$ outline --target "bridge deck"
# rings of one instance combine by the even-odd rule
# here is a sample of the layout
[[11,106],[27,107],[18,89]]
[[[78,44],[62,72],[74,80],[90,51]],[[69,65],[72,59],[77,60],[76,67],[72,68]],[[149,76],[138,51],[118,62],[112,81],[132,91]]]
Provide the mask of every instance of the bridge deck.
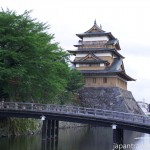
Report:
[[139,115],[128,113],[113,111],[100,109],[88,108],[83,107],[67,106],[63,105],[45,104],[28,103],[16,102],[1,102],[0,105],[0,110],[6,110],[11,112],[18,111],[34,112],[49,113],[67,114],[80,116],[85,117],[83,116],[97,118],[110,119],[118,121],[128,122],[141,125],[145,125],[150,126],[150,117],[143,115]]

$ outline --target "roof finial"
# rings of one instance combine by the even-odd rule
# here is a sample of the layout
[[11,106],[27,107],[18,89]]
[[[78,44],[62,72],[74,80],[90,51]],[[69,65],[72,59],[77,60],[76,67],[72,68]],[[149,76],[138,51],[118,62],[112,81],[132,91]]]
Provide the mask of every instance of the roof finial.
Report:
[[102,25],[100,23],[100,29],[102,29]]
[[96,25],[96,20],[95,18],[94,25]]

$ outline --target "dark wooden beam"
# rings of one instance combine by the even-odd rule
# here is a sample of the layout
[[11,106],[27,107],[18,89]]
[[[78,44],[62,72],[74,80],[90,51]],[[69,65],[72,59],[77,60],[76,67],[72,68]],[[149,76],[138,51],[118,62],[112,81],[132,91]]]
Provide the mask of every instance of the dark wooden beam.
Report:
[[48,120],[47,127],[47,139],[49,139],[50,141],[51,137],[51,131],[52,121],[50,120]]
[[117,129],[113,129],[113,149],[116,150],[123,150],[123,136],[124,130],[120,128],[115,128]]
[[46,140],[47,138],[47,120],[43,120],[42,131],[42,140]]

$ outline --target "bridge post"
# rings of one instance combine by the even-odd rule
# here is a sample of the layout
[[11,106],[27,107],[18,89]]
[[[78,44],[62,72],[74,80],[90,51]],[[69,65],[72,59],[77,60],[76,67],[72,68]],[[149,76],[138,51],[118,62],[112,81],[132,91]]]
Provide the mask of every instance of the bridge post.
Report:
[[123,129],[119,128],[118,129],[116,125],[112,125],[113,133],[113,150],[123,150]]
[[59,128],[59,121],[57,120],[48,120],[47,127],[47,135],[48,139],[52,140],[56,140],[57,141],[58,140]]
[[52,125],[51,120],[48,120],[47,129],[47,138],[50,139],[51,139],[51,127]]
[[47,120],[43,120],[42,131],[42,140],[46,140],[47,138]]
[[55,138],[55,120],[51,120],[51,140],[54,140]]
[[54,122],[56,123],[55,130],[55,140],[58,141],[59,128],[59,121],[57,120]]
[[4,108],[4,101],[1,101],[1,108]]
[[52,148],[50,149],[55,149],[53,148],[57,149],[58,145],[58,140],[59,126],[59,121],[57,120],[48,120],[47,127],[47,136],[48,142],[47,140],[48,143],[47,144]]

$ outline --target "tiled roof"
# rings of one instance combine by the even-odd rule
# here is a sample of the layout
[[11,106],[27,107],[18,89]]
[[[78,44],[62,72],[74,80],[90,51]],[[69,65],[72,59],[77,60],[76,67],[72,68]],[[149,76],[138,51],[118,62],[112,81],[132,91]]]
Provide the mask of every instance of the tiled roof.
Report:
[[104,32],[106,31],[102,30],[102,26],[100,25],[99,27],[97,24],[95,19],[94,24],[90,29],[83,33],[87,33],[98,32]]
[[92,36],[101,36],[105,35],[109,37],[110,40],[113,39],[111,40],[116,39],[111,33],[112,32],[92,32],[90,33],[86,33],[76,34],[79,38],[83,39],[83,37]]
[[111,39],[117,39],[110,33],[112,32],[107,32],[103,30],[102,29],[101,24],[99,27],[96,22],[97,21],[95,21],[93,26],[88,30],[85,32],[80,34],[76,34],[79,38],[83,39],[83,37],[90,36],[101,36],[105,35],[109,37]]
[[132,78],[126,74],[124,70],[120,70],[121,66],[123,62],[122,63],[122,59],[120,59],[116,58],[115,60],[114,58],[114,61],[111,66],[103,70],[81,70],[81,73],[86,74],[84,75],[88,74],[86,75],[90,74],[94,74],[96,75],[105,76],[116,75],[123,78],[128,81],[134,81],[136,80]]
[[86,60],[82,61],[78,60],[79,61],[74,61],[71,63],[77,63],[81,64],[88,63],[94,64],[99,63],[105,63],[109,61],[103,60]]
[[136,80],[126,74],[125,72],[121,71],[117,71],[111,72],[104,70],[80,70],[81,73],[85,75],[90,75],[91,74],[92,75],[105,76],[105,77],[110,76],[118,76],[126,80],[127,81],[134,81]]
[[111,52],[118,56],[119,57],[124,58],[124,56],[123,56],[114,49],[106,48],[90,48],[92,49],[88,48],[87,49],[83,48],[85,49],[73,50],[69,50],[67,51],[74,54],[79,53],[85,53],[92,52],[96,53],[101,52],[99,53]]
[[105,44],[108,45],[117,45],[117,49],[120,50],[121,49],[119,43],[120,42],[116,39],[112,39],[114,40],[110,40]]

